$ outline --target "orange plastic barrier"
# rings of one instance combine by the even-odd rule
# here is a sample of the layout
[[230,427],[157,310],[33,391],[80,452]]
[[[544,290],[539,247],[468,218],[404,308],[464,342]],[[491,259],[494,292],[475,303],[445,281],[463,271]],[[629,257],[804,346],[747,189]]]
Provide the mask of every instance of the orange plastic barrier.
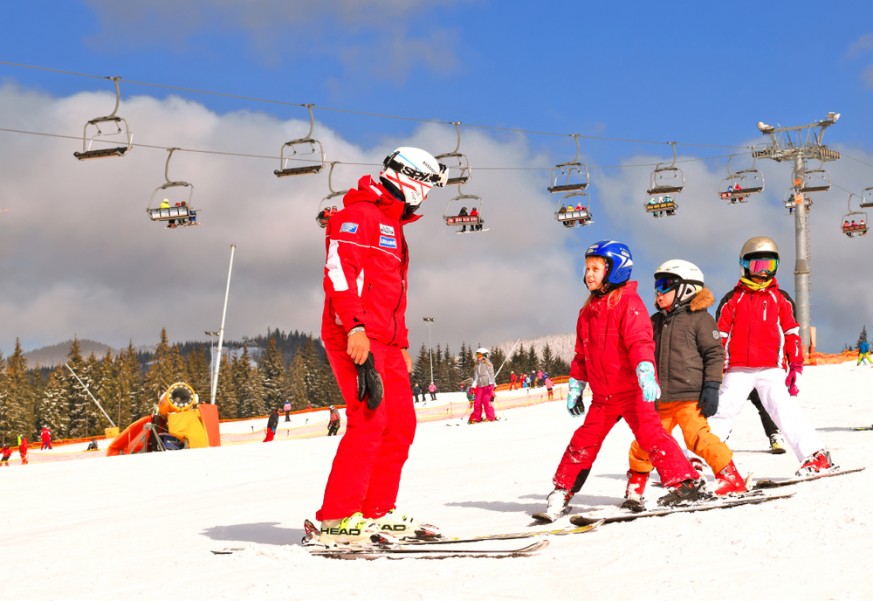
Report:
[[150,415],[139,419],[126,428],[109,446],[106,453],[107,456],[113,456],[121,454],[131,454],[143,451],[146,444],[149,431],[144,430],[144,425],[151,422],[152,417]]

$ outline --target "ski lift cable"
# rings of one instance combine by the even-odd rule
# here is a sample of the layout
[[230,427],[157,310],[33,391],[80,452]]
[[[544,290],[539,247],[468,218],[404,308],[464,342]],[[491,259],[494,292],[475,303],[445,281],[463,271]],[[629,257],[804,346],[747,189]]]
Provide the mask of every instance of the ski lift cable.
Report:
[[[237,100],[285,106],[306,107],[308,103],[302,103],[224,92],[129,79],[124,80],[129,85],[137,85],[145,87],[159,88],[192,94],[221,97]],[[319,110],[376,118],[453,125],[455,121],[447,121],[357,110],[319,105]],[[572,134],[522,128],[504,127],[485,124],[476,124],[464,123],[468,127],[497,131],[543,136],[564,137]],[[0,60],[0,65],[43,71],[59,74],[105,80],[105,76],[47,67]],[[582,139],[608,142],[659,145],[664,144],[677,144],[670,141],[613,137],[578,134]],[[696,143],[682,143],[685,147],[737,148],[739,146]]]

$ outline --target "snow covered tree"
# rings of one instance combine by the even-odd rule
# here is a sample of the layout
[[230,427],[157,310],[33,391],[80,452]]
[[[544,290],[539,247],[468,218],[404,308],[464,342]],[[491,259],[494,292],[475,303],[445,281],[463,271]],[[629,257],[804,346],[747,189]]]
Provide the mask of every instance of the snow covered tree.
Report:
[[509,377],[505,369],[498,374],[498,371],[506,359],[505,353],[498,347],[491,348],[490,359],[493,365],[496,377],[496,382],[498,383],[509,382]]
[[136,351],[131,340],[126,350],[116,359],[117,388],[117,397],[108,401],[112,409],[107,408],[107,412],[118,417],[117,426],[122,429],[134,421],[146,415],[151,409],[153,401],[146,398],[143,386],[143,375]]
[[417,382],[426,388],[430,381],[430,353],[426,346],[422,344],[417,356],[413,361],[413,371],[411,375],[413,382]]
[[211,382],[209,348],[204,346],[203,348],[192,350],[184,359],[187,375],[185,382],[192,386],[199,397],[201,402],[209,402],[211,391]]
[[145,376],[144,391],[149,409],[157,404],[160,397],[173,383],[187,380],[187,373],[184,363],[177,347],[169,344],[166,328],[162,328],[160,336],[160,341],[155,351],[154,358]]
[[219,375],[216,393],[216,403],[219,408],[220,417],[231,419],[240,417],[237,411],[237,396],[232,374],[232,366],[228,354],[224,354],[221,359],[219,366]]
[[32,426],[34,433],[44,425],[49,425],[56,437],[61,438],[65,437],[69,429],[69,420],[65,402],[66,376],[69,372],[62,366],[58,366],[49,376],[47,383],[37,398]]
[[[36,395],[31,379],[28,373],[27,361],[21,348],[20,341],[17,337],[13,354],[6,361],[5,378],[2,386],[6,399],[2,413],[10,429],[16,432],[30,436],[34,436],[33,424]],[[2,371],[2,356],[0,356],[0,371]]]
[[264,409],[268,411],[272,408],[278,408],[284,406],[285,401],[290,397],[286,387],[287,381],[285,375],[285,368],[283,356],[277,342],[276,338],[272,337],[268,340],[266,351],[260,356],[259,368],[263,384],[263,396],[265,405]]
[[264,399],[261,375],[258,369],[253,363],[247,345],[243,345],[243,350],[239,357],[233,361],[231,368],[232,377],[237,399],[237,417],[254,417],[264,414]]
[[858,339],[858,344],[859,346],[862,341],[866,342],[868,341],[867,337],[866,326],[867,325],[863,326]]
[[308,405],[309,401],[307,396],[305,374],[306,366],[302,353],[298,352],[294,356],[289,367],[287,374],[287,385],[293,410],[298,410],[305,409]]

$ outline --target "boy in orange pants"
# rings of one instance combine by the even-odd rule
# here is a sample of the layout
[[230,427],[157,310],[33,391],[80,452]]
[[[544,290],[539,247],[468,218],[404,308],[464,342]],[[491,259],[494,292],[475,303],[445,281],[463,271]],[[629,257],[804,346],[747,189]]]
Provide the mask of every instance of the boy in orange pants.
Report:
[[[687,261],[674,259],[663,263],[654,274],[657,312],[651,317],[656,348],[655,355],[662,393],[657,405],[663,428],[670,433],[678,425],[682,431],[687,448],[704,459],[717,477],[716,495],[747,491],[744,480],[739,474],[732,460],[732,452],[710,429],[706,419],[716,413],[724,359],[724,354],[716,322],[707,310],[715,301],[713,294],[704,286],[704,276],[697,266]],[[640,511],[644,509],[642,498],[648,475],[654,469],[647,453],[634,440],[629,451],[630,466],[624,508]]]

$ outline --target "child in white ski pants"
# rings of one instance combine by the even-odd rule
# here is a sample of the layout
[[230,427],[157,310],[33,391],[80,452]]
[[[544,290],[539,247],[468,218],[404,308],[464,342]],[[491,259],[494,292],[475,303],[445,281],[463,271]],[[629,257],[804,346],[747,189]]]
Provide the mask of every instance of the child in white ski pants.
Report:
[[786,372],[779,368],[759,368],[733,367],[726,372],[719,391],[719,401],[717,413],[708,419],[711,431],[723,441],[727,441],[735,420],[747,403],[747,399],[753,388],[757,389],[763,405],[781,431],[797,457],[801,461],[824,447],[823,441],[816,430],[810,424],[789,393],[785,384]]

